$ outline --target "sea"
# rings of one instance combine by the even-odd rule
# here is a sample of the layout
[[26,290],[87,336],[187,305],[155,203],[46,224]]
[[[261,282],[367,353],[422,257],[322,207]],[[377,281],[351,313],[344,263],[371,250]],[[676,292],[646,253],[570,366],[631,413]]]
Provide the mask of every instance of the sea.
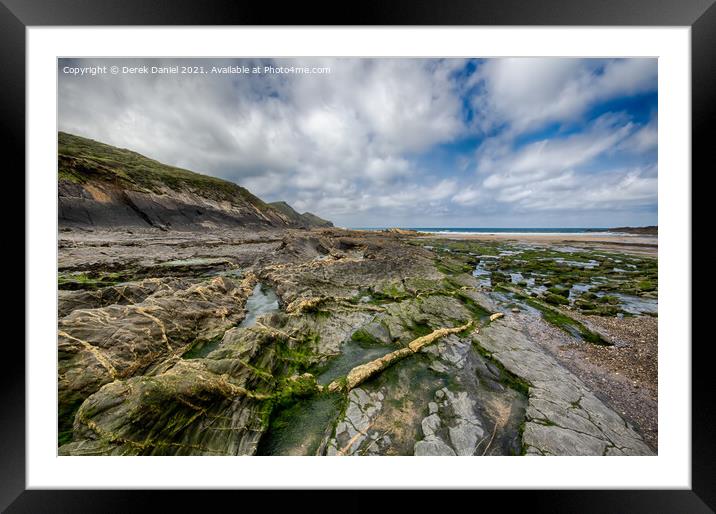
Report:
[[[537,235],[560,235],[560,234],[613,236],[626,235],[615,232],[608,232],[605,227],[559,228],[538,228],[516,227],[505,228],[491,227],[472,227],[468,228],[462,227],[399,227],[408,230],[413,230],[426,233],[447,234],[453,233],[466,234],[503,234],[526,235],[532,234]],[[383,230],[389,227],[361,227],[356,230]]]

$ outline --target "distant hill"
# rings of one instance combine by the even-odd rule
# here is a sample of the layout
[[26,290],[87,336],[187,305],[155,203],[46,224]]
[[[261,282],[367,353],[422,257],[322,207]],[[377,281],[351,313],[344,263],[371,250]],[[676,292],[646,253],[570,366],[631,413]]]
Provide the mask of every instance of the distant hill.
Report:
[[249,227],[306,228],[332,225],[331,223],[309,214],[299,215],[285,204],[298,218],[264,202],[244,188],[231,182],[164,164],[129,150],[119,148],[82,137],[60,132],[58,136],[58,217],[60,226],[129,227],[143,226],[164,229],[190,230],[231,226]]
[[629,233],[633,234],[654,235],[658,235],[658,226],[646,226],[642,227],[621,227],[611,228],[607,230],[610,232]]
[[309,212],[307,212],[300,214],[296,211],[287,203],[283,201],[269,203],[269,205],[283,214],[295,223],[299,225],[303,225],[307,227],[333,227],[333,223],[323,219]]

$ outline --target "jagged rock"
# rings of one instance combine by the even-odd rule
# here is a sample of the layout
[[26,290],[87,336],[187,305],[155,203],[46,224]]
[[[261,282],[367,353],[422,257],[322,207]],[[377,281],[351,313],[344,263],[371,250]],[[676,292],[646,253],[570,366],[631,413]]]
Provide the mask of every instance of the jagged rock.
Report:
[[[130,299],[113,301],[117,285],[96,296],[87,291],[63,292],[66,316],[59,322],[61,414],[73,430],[61,432],[72,441],[60,447],[61,455],[253,454],[275,413],[312,413],[307,406],[322,403],[327,426],[321,426],[311,451],[333,455],[468,455],[525,453],[529,455],[600,454],[650,454],[639,435],[531,338],[523,316],[509,316],[468,333],[468,323],[485,323],[485,313],[496,312],[510,304],[497,305],[470,274],[449,275],[437,268],[434,253],[395,234],[371,232],[358,233],[329,228],[236,236],[228,232],[118,236],[99,233],[61,232],[61,265],[70,270],[167,270],[180,276],[163,275],[156,289],[135,279]],[[243,319],[247,296],[257,281],[277,291],[279,311],[259,318],[251,328],[234,326]],[[307,371],[317,369],[316,377],[342,357],[348,343],[357,361],[341,364],[341,375],[326,375],[319,384]],[[180,356],[204,340],[211,340],[209,354]],[[162,266],[175,254],[180,256],[180,265]],[[525,421],[524,449],[517,428]],[[237,269],[249,281],[242,284],[233,274]],[[212,279],[205,274],[223,274]]]
[[419,233],[418,232],[414,230],[404,229],[395,227],[393,228],[384,229],[384,232],[401,235],[416,235]]
[[424,436],[427,437],[432,436],[440,428],[441,424],[440,417],[436,414],[432,414],[427,417],[423,419],[421,425]]
[[132,305],[141,302],[153,294],[170,293],[179,289],[185,289],[191,285],[191,281],[172,278],[150,278],[135,282],[102,288],[95,290],[84,290],[72,291],[60,290],[58,301],[58,316],[61,318],[76,310],[98,308],[113,305]]
[[415,336],[415,328],[427,326],[436,328],[444,326],[445,320],[457,320],[464,323],[472,319],[471,314],[458,299],[448,296],[437,295],[427,297],[421,301],[407,300],[385,306],[384,313],[376,316],[376,321],[381,323],[389,332],[392,340],[405,344],[409,343]]
[[457,455],[473,455],[477,447],[478,441],[483,437],[484,433],[481,421],[476,415],[474,401],[469,398],[467,392],[463,392],[453,393],[446,390],[446,395],[452,414],[454,421],[448,429],[450,440]]
[[354,388],[348,395],[348,405],[342,422],[337,425],[335,438],[329,442],[327,455],[356,455],[368,439],[376,440],[378,436],[371,437],[370,429],[381,410],[384,397],[383,393],[379,391],[369,393],[360,388]]
[[360,330],[369,338],[376,342],[384,344],[390,344],[392,341],[390,333],[386,326],[384,324],[377,322],[373,322],[363,326]]
[[341,381],[335,381],[328,385],[328,391],[337,391],[343,388],[350,390],[393,364],[433,343],[437,340],[447,335],[464,331],[472,326],[472,321],[462,326],[450,328],[443,328],[436,330],[425,336],[420,337],[410,342],[407,348],[400,349],[367,363],[353,368],[346,376],[345,383]]
[[286,312],[298,315],[308,312],[316,310],[318,306],[325,302],[327,298],[319,297],[314,298],[298,299],[287,306]]
[[479,439],[483,436],[484,432],[482,428],[478,425],[463,422],[459,422],[455,425],[448,428],[451,443],[457,455],[468,456],[473,455],[476,449]]
[[256,278],[251,276],[238,284],[223,277],[217,277],[207,282],[157,296],[151,296],[138,304],[128,305],[113,305],[97,309],[77,310],[59,321],[58,332],[58,389],[61,431],[71,425],[71,416],[82,401],[105,384],[120,379],[142,374],[151,374],[153,367],[168,359],[177,359],[200,338],[207,341],[220,336],[243,317],[243,306]]
[[415,443],[414,451],[414,455],[419,456],[456,456],[455,452],[445,443],[441,439],[433,438],[419,441]]
[[[249,361],[261,361],[268,373],[280,362],[269,345],[274,339],[261,333],[245,331],[246,337],[235,343],[229,342],[210,359],[179,360],[167,370],[154,376],[140,376],[111,382],[85,400],[75,416],[73,442],[61,448],[60,454],[86,454],[91,448],[102,449],[101,453],[201,455],[210,454],[252,454],[265,427],[264,402],[271,397],[271,386],[265,382],[264,376],[245,364]],[[88,441],[102,441],[100,445]]]
[[73,441],[59,448],[62,455],[111,454],[134,455],[250,455],[255,453],[261,436],[266,428],[272,400],[284,398],[286,394],[314,394],[319,391],[313,376],[307,373],[289,375],[284,382],[276,378],[291,362],[292,356],[276,353],[276,345],[286,345],[288,350],[301,344],[267,331],[237,328],[227,332],[220,347],[205,358],[177,361],[160,373],[109,382],[83,402],[74,420]]
[[429,369],[430,369],[438,373],[448,373],[449,369],[446,365],[441,362],[437,360],[435,360],[430,364]]
[[199,361],[183,361],[166,373],[155,377],[135,377],[126,381],[116,381],[106,385],[83,403],[77,414],[74,429],[74,438],[78,441],[60,449],[60,454],[82,453],[87,441],[100,440],[114,453],[145,455],[158,454],[167,455],[242,455],[254,453],[264,425],[261,414],[262,400],[251,397],[250,392],[233,381],[202,368]]
[[469,344],[467,345],[454,335],[450,335],[441,340],[435,345],[424,349],[425,352],[438,356],[445,364],[436,360],[431,365],[431,369],[441,372],[446,372],[449,368],[444,364],[457,369],[462,369],[465,364],[467,353],[470,349]]

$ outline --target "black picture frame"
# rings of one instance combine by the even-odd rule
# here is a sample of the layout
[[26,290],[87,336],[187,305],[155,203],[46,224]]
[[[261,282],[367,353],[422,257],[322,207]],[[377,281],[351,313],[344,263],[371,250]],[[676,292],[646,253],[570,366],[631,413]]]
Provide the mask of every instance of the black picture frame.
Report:
[[[195,25],[444,25],[562,26],[691,26],[692,74],[692,168],[706,172],[707,161],[713,168],[708,130],[716,119],[716,0],[549,0],[535,1],[503,0],[452,0],[432,1],[400,0],[362,5],[287,3],[279,8],[269,2],[174,0],[170,2],[155,0],[0,0],[0,124],[5,152],[5,170],[17,179],[16,189],[27,193],[19,170],[25,170],[25,29],[32,26]],[[173,502],[179,511],[202,507],[240,493],[242,502],[275,502],[277,491],[229,492],[206,491],[190,495],[185,491],[110,491],[26,490],[25,481],[25,353],[18,336],[5,338],[4,363],[0,378],[1,415],[0,434],[0,508],[9,512],[127,512],[158,505],[165,509]],[[692,486],[691,490],[479,491],[482,506],[495,499],[514,508],[518,504],[535,512],[713,512],[716,507],[716,455],[712,428],[715,421],[708,355],[710,337],[692,346]],[[348,492],[345,498],[328,500],[324,492],[294,491],[291,501],[329,510],[356,510],[375,504],[365,492]],[[433,502],[445,508],[445,496],[417,490],[409,496],[426,508]]]

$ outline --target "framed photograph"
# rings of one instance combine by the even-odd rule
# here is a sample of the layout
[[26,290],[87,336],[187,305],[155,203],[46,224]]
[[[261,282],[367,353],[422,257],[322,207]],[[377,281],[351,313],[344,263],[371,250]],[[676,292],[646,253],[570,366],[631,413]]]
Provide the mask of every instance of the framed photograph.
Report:
[[397,3],[354,14],[330,13],[319,27],[310,13],[225,2],[161,4],[3,1],[3,104],[5,138],[25,175],[26,251],[25,351],[10,347],[12,367],[3,375],[6,412],[0,505],[9,511],[126,511],[154,499],[155,489],[280,490],[391,489],[531,490],[518,496],[529,508],[547,511],[713,511],[714,444],[708,434],[713,417],[703,349],[692,345],[691,248],[692,168],[706,160],[705,127],[713,120],[716,9],[711,1],[602,3],[451,2],[447,5]]

